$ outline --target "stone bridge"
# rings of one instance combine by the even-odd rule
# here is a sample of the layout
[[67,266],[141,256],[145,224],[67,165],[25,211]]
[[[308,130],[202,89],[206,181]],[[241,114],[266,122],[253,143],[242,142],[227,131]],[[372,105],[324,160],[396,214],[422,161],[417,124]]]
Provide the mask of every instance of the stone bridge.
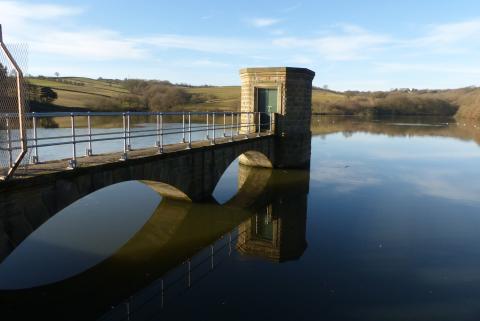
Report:
[[[104,155],[89,157],[79,160],[80,166],[72,170],[57,167],[58,162],[53,162],[31,166],[29,177],[0,182],[0,237],[8,235],[10,243],[16,243],[29,234],[20,227],[33,229],[49,217],[78,199],[101,188],[124,181],[135,180],[147,181],[158,192],[166,197],[202,201],[210,198],[218,182],[229,165],[238,158],[241,164],[258,167],[281,168],[309,168],[310,154],[310,142],[311,96],[313,72],[307,69],[283,67],[285,68],[251,68],[241,70],[242,86],[242,111],[266,112],[265,107],[270,112],[275,112],[274,132],[263,132],[255,134],[242,133],[237,137],[220,140],[216,144],[202,143],[195,144],[188,149],[171,146],[159,155],[155,150],[145,150],[135,153],[127,160],[120,161],[117,154]],[[7,244],[0,239],[0,246]],[[20,224],[17,220],[29,224]]]

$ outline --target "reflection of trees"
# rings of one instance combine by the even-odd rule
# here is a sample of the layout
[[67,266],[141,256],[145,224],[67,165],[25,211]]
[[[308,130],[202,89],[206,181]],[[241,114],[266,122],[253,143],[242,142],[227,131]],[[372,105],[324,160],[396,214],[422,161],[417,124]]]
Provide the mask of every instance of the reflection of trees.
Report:
[[353,117],[325,116],[317,116],[312,118],[312,134],[317,135],[322,135],[341,132],[347,137],[356,132],[387,135],[392,137],[397,136],[407,137],[414,136],[433,136],[452,137],[464,140],[473,140],[480,145],[480,123],[462,121],[457,123],[454,119],[433,117],[406,117],[384,118],[380,120],[367,120],[360,118]]

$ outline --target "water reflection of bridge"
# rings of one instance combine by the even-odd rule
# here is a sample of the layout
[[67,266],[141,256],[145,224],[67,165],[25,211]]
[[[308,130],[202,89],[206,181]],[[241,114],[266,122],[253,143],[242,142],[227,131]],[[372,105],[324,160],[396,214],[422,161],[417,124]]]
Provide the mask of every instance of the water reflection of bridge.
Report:
[[[155,297],[143,311],[152,312],[159,308],[158,295],[164,294],[168,298],[174,298],[167,293],[158,290],[163,274],[176,269],[185,272],[185,262],[189,262],[193,256],[203,248],[209,253],[210,245],[218,241],[228,244],[229,234],[236,226],[230,245],[237,248],[242,255],[251,255],[279,262],[299,258],[306,248],[305,231],[309,172],[304,170],[281,171],[240,166],[238,182],[239,189],[236,195],[223,206],[214,202],[190,203],[164,198],[151,218],[133,238],[110,257],[92,268],[61,282],[27,290],[1,293],[2,300],[7,303],[7,314],[12,313],[17,319],[20,312],[29,314],[34,311],[36,316],[46,314],[52,319],[52,315],[73,320],[93,319],[104,312],[109,306],[120,304],[120,310],[125,318],[125,306],[121,303],[124,299],[153,282],[153,287],[140,292],[136,297],[146,301],[146,298]],[[142,301],[138,299],[129,306],[130,312],[136,311]],[[33,307],[26,311],[21,308],[26,305]],[[221,250],[217,244],[214,251]],[[183,273],[182,278],[190,277]],[[186,283],[180,282],[184,286],[188,287]]]

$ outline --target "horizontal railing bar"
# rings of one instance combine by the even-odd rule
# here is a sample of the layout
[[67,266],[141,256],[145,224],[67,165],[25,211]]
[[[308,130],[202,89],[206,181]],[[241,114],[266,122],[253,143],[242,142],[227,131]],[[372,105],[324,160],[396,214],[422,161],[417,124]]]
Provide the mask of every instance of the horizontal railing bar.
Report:
[[[92,142],[105,141],[109,141],[122,140],[125,138],[122,136],[116,136],[114,137],[100,138],[89,140],[76,140],[75,142],[76,144]],[[65,145],[70,145],[73,143],[70,141],[63,141],[63,142],[43,144],[38,144],[28,145],[28,148],[34,148],[54,146]],[[150,131],[155,131],[155,134],[130,136],[131,139],[135,138],[150,137],[155,137],[158,135],[156,129]],[[179,134],[182,134],[182,131],[163,133],[163,136]],[[0,148],[0,150],[8,151],[9,150],[15,150],[22,149],[19,147],[13,147],[9,149],[7,148]],[[254,125],[242,125],[240,126],[236,126],[233,128],[239,128],[250,127]],[[205,130],[198,129],[195,129],[190,132],[202,132]],[[220,131],[223,127],[217,127],[215,131]],[[89,135],[74,135],[78,137],[82,136],[85,137]],[[165,146],[177,144],[179,143],[173,143],[171,144],[165,144]],[[205,139],[193,140],[196,141],[206,141]],[[36,140],[34,139],[28,139],[27,142]],[[71,136],[61,137],[64,138],[71,138]],[[0,143],[6,143],[6,141],[0,141]],[[119,134],[123,134],[123,132],[116,132]],[[232,127],[226,126],[224,128],[230,128]],[[269,123],[261,123],[265,125]],[[245,134],[241,134],[237,136],[241,136]],[[254,135],[254,132],[250,133]],[[37,140],[41,140],[38,137]]]
[[[76,134],[75,137],[86,137],[118,135],[119,134],[123,135],[124,131],[118,131],[114,132],[85,134]],[[63,136],[57,136],[33,138],[28,138],[27,141],[33,141],[60,139],[70,139],[72,135],[65,135]],[[156,129],[149,129],[147,130],[133,130],[129,132],[131,133],[152,132],[156,133],[151,135],[145,136],[130,136],[131,138],[140,137],[151,137],[156,136],[161,132]],[[180,134],[184,132],[181,131],[182,127],[176,127],[174,128],[163,128],[163,135]],[[193,126],[191,132],[195,132],[204,131],[208,128],[210,129],[212,127],[202,126]],[[228,124],[224,126],[219,124],[216,128],[216,132],[225,129],[229,129],[233,127]],[[256,126],[258,127],[258,124],[253,124],[249,125],[243,124],[245,125],[234,126],[233,128],[240,128]],[[4,143],[5,145],[8,141],[0,141],[0,144]],[[11,142],[20,142],[20,140],[11,140]],[[49,145],[37,145],[37,147],[43,147]],[[117,140],[117,138],[112,137],[107,139]],[[270,123],[260,123],[260,125],[267,125]],[[173,130],[180,130],[175,132],[170,132]],[[65,143],[71,144],[71,140]],[[123,139],[123,136],[120,137]],[[68,129],[67,127],[64,129]]]
[[[39,118],[44,117],[69,117],[74,116],[83,117],[92,116],[90,117],[99,116],[121,116],[125,115],[136,116],[157,116],[155,115],[172,116],[187,115],[189,112],[193,117],[193,115],[222,114],[230,115],[232,114],[236,115],[247,114],[258,114],[258,112],[242,112],[224,111],[226,112],[218,111],[204,112],[194,111],[190,112],[186,111],[184,112],[38,112],[26,113],[24,117],[35,117]],[[18,118],[18,114],[14,113],[0,113],[0,117],[14,117]]]

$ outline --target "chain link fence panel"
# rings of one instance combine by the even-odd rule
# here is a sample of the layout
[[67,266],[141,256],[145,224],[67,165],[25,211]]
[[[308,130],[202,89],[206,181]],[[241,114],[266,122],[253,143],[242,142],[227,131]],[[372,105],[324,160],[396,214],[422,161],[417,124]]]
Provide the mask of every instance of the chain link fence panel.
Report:
[[[0,51],[0,176],[4,179],[9,176],[26,174],[28,167],[29,156],[26,152],[26,143],[31,125],[31,120],[27,120],[24,113],[28,112],[28,85],[21,74],[27,72],[28,48],[26,44],[12,44],[6,45],[2,42],[2,48]],[[20,68],[21,72],[17,74],[15,63]]]

